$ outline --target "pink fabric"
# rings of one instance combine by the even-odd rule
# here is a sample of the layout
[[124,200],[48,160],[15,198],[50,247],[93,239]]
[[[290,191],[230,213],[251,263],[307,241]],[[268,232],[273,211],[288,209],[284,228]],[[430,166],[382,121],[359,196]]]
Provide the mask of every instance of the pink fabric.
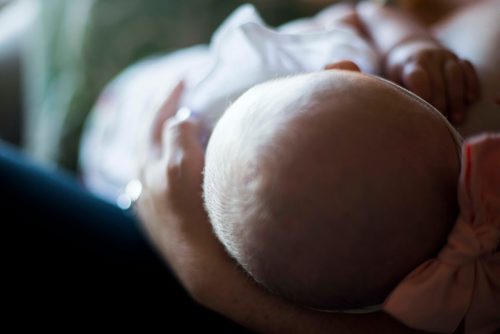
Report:
[[445,246],[437,257],[422,264],[405,278],[385,300],[384,310],[410,327],[433,332],[453,333],[464,319],[465,333],[496,333],[500,328],[500,145],[500,134],[476,136],[463,144],[462,170],[459,182],[459,203],[461,212]]

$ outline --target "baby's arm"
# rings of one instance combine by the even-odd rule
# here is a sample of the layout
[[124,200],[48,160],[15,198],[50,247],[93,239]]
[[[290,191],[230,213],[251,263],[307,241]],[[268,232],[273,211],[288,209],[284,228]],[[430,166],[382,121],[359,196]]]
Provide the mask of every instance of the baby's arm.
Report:
[[465,106],[477,100],[479,93],[478,81],[475,71],[470,62],[460,59],[452,52],[444,47],[432,37],[425,27],[395,8],[381,6],[368,2],[364,2],[357,6],[357,14],[367,36],[382,55],[383,67],[383,76],[407,88],[432,104],[451,119],[455,123],[460,123],[465,115]]

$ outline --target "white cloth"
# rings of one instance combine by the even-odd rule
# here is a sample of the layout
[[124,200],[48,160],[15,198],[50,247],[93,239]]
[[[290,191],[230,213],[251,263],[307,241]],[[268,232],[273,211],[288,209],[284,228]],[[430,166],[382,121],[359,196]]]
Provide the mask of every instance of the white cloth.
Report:
[[[231,102],[252,86],[279,77],[322,70],[324,66],[335,61],[348,59],[353,60],[366,72],[373,73],[377,71],[377,57],[371,48],[352,28],[339,26],[329,29],[315,26],[313,19],[298,21],[296,25],[288,25],[279,30],[271,29],[265,25],[253,6],[244,4],[230,16],[217,31],[212,40],[210,53],[213,60],[212,68],[200,82],[195,83],[185,102],[188,107],[199,114],[209,127],[213,126]],[[291,30],[302,30],[304,33],[287,33]]]
[[176,83],[182,78],[186,83],[187,88],[182,103],[198,115],[210,131],[229,105],[248,89],[257,84],[280,77],[321,70],[329,63],[346,59],[353,60],[364,72],[378,74],[379,60],[373,49],[351,27],[338,25],[328,28],[313,18],[294,21],[276,29],[267,26],[252,5],[243,5],[227,18],[215,33],[209,46],[198,46],[182,50],[166,56],[141,62],[119,76],[102,94],[89,121],[82,143],[81,163],[84,181],[90,189],[114,201],[123,190],[128,181],[136,176],[142,147],[138,140],[142,131],[148,131],[155,112]]

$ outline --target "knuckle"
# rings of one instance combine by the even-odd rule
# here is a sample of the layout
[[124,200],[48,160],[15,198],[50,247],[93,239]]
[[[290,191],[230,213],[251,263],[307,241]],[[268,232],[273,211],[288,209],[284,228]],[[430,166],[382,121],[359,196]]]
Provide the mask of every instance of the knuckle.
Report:
[[174,117],[169,120],[167,124],[168,129],[177,133],[183,133],[191,131],[195,126],[195,124],[193,120],[189,119],[183,120],[179,120]]
[[419,64],[423,64],[427,63],[430,59],[430,55],[428,51],[426,50],[421,52],[420,52],[412,56],[412,60],[418,63]]
[[422,52],[422,56],[429,59],[434,59],[439,56],[439,52],[437,50],[433,49],[427,49]]
[[188,119],[187,120],[183,120],[179,122],[178,122],[177,126],[179,131],[182,132],[182,133],[191,131],[194,127],[194,122]]
[[474,74],[475,72],[475,70],[472,64],[467,60],[461,60],[460,63],[460,65],[463,71],[468,75]]
[[414,82],[421,82],[424,78],[422,71],[416,68],[412,68],[407,74],[408,79]]
[[166,176],[170,183],[171,181],[179,179],[182,174],[182,167],[180,164],[173,162],[169,162],[166,167]]
[[185,174],[187,169],[192,163],[192,159],[190,155],[183,152],[179,152],[174,158],[170,159],[167,163],[166,170],[168,180],[177,180],[181,178]]
[[178,177],[182,172],[182,166],[179,162],[177,157],[172,157],[167,160],[166,167],[166,175],[169,180],[178,178]]
[[456,60],[458,59],[454,52],[453,54],[450,50],[442,49],[440,53],[441,54],[443,58],[452,60]]
[[461,67],[460,66],[456,61],[452,60],[448,60],[445,64],[446,69],[449,69],[447,70],[456,72],[461,71]]
[[464,70],[459,64],[455,63],[453,64],[455,65],[451,66],[450,71],[452,74],[453,75],[459,79],[462,79],[466,77],[466,74]]

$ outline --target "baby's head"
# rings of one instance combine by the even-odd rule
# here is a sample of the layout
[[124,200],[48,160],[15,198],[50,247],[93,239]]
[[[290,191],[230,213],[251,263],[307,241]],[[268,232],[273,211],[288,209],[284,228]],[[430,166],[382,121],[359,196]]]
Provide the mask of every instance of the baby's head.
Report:
[[206,206],[216,234],[228,251],[249,274],[271,291],[287,299],[312,308],[335,310],[355,309],[380,304],[405,275],[427,259],[434,257],[443,245],[457,215],[456,187],[459,171],[458,140],[444,118],[429,105],[399,87],[377,78],[353,72],[333,70],[282,79],[257,86],[246,93],[228,109],[214,130],[207,149],[204,188]]

